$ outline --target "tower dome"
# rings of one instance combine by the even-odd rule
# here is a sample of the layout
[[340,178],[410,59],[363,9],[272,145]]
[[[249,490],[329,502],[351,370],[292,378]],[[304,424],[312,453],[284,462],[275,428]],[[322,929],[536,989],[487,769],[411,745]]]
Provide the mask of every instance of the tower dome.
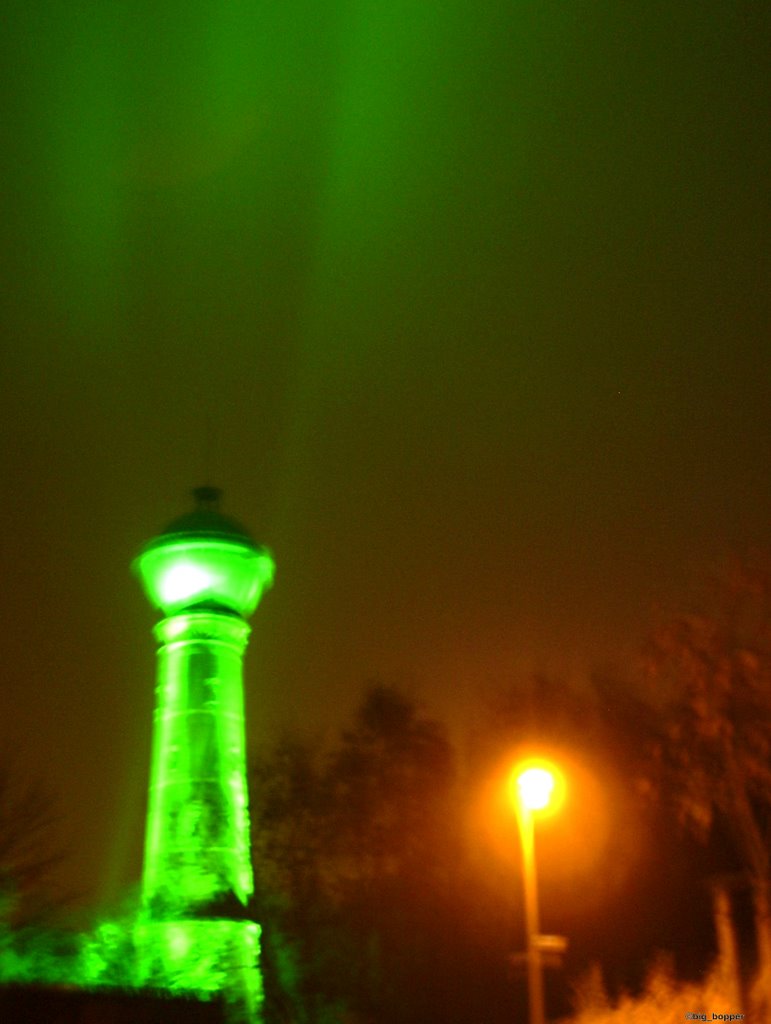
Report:
[[218,608],[247,618],[253,613],[264,590],[272,584],[274,564],[270,551],[256,543],[243,525],[219,511],[220,489],[200,486],[192,492],[197,504],[192,511],[172,521],[160,534],[145,545],[134,563],[134,570],[138,573],[150,602],[169,616],[196,608]]

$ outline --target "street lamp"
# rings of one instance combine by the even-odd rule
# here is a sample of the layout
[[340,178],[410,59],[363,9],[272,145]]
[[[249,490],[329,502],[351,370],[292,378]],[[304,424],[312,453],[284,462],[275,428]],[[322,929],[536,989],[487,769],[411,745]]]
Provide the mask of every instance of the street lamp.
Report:
[[556,767],[545,762],[528,761],[517,765],[511,775],[511,789],[518,822],[522,846],[524,896],[525,900],[526,954],[528,985],[529,1024],[544,1024],[544,1003],[536,867],[534,843],[534,815],[556,806],[560,794],[562,778]]

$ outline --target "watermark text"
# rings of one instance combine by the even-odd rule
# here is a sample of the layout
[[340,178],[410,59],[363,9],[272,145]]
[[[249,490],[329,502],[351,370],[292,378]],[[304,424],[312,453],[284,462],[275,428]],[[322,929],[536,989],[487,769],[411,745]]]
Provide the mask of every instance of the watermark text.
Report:
[[731,1022],[744,1020],[746,1016],[742,1013],[685,1013],[685,1019],[692,1021],[722,1021]]

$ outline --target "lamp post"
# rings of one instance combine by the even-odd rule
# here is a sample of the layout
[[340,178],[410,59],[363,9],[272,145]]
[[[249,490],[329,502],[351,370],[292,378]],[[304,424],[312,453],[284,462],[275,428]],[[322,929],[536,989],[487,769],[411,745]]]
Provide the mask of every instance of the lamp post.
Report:
[[544,1024],[544,1003],[536,865],[534,839],[534,814],[547,808],[553,799],[557,782],[555,770],[540,764],[526,763],[515,768],[512,776],[514,803],[518,821],[522,850],[526,937],[526,953],[528,988],[529,1024]]

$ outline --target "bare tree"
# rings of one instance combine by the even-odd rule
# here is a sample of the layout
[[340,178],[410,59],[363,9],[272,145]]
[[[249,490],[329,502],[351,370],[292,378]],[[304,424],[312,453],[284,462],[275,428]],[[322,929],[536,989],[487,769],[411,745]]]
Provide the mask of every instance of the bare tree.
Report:
[[0,765],[0,922],[12,925],[28,922],[45,915],[54,903],[53,873],[63,858],[55,831],[58,818],[54,798],[40,782],[20,783],[20,773],[7,761]]
[[648,669],[654,697],[662,712],[660,735],[655,750],[660,784],[673,795],[681,820],[705,840],[719,821],[732,839],[753,897],[760,976],[771,978],[771,576],[762,563],[734,565],[722,578],[713,581],[698,611],[680,614],[655,630],[648,644]]

